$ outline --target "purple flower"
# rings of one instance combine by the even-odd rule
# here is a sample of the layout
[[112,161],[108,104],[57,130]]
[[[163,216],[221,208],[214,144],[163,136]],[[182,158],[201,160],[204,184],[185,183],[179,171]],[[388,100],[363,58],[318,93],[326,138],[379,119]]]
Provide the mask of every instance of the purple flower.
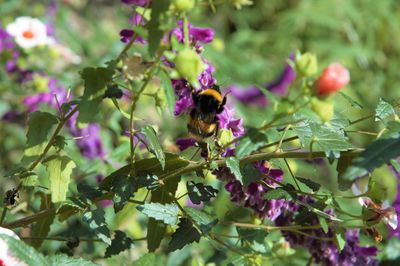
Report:
[[142,6],[142,7],[147,5],[151,0],[122,0],[123,3],[129,5],[131,5]]
[[176,144],[179,148],[181,151],[185,150],[190,147],[195,146],[195,145],[197,142],[197,140],[193,138],[180,138],[176,140]]
[[[394,173],[397,178],[398,185],[397,186],[397,192],[396,197],[393,203],[392,202],[392,206],[396,212],[398,218],[400,218],[400,173],[396,171],[393,167],[390,167],[391,171]],[[390,232],[389,230],[390,237],[400,237],[400,226],[396,226],[398,227],[395,229],[391,229],[393,228],[389,227]]]
[[[188,26],[189,30],[189,42],[194,46],[196,46],[199,42],[202,43],[209,43],[213,41],[214,37],[214,32],[212,28],[204,28],[196,27],[192,26],[189,22]],[[169,38],[170,37],[175,36],[179,42],[183,43],[184,41],[183,24],[182,20],[178,21],[178,27],[171,30]]]
[[[125,43],[128,43],[135,33],[133,30],[129,29],[122,29],[119,34],[121,38],[121,41]],[[142,25],[141,26],[145,25],[146,22],[144,18],[139,14],[135,13],[132,18],[130,23],[136,26]],[[146,42],[141,36],[137,36],[135,40],[135,42],[141,43],[142,44],[146,44]]]
[[75,137],[80,137],[75,141],[82,155],[89,159],[101,158],[104,159],[106,154],[105,153],[100,136],[100,127],[96,124],[89,124],[88,127],[71,129],[71,134]]
[[244,134],[244,130],[242,121],[243,120],[234,118],[234,110],[229,108],[225,107],[222,113],[217,115],[219,122],[219,127],[221,128],[230,129],[235,137],[238,137],[243,135]]
[[243,103],[256,106],[259,107],[263,107],[267,106],[268,102],[266,96],[255,86],[251,86],[245,89],[239,87],[235,85],[231,86],[231,87],[227,88],[236,99]]
[[[244,186],[230,173],[229,169],[225,167],[217,171],[218,178],[222,180],[229,180],[225,186],[225,189],[231,194],[231,201],[238,204],[243,203],[244,206],[253,209],[257,213],[260,218],[267,218],[272,221],[278,218],[282,214],[282,210],[286,209],[289,203],[284,200],[265,200],[262,196],[272,188],[268,185],[268,179],[265,177],[260,180],[253,181],[246,186]],[[267,175],[271,178],[282,179],[283,175],[279,169],[271,169],[266,167],[263,161],[255,164],[255,168],[259,169],[262,164],[264,168],[259,171]]]
[[[236,99],[245,104],[252,105],[260,107],[265,107],[268,103],[267,97],[262,93],[262,91],[255,86],[251,86],[246,89],[243,89],[237,86],[232,86],[227,89],[230,89],[232,94]],[[265,86],[269,91],[277,95],[282,96],[286,94],[289,87],[296,78],[296,73],[294,69],[287,63],[283,71],[277,79],[269,83]],[[294,54],[291,54],[289,58],[290,60],[294,60]]]
[[13,37],[7,33],[7,31],[0,27],[0,53],[1,53],[6,50],[10,50],[14,49],[15,45],[14,40],[13,42]]
[[194,106],[193,100],[192,97],[192,92],[190,86],[186,80],[182,79],[178,80],[172,80],[172,84],[176,94],[178,98],[175,104],[174,114],[177,116],[187,111]]

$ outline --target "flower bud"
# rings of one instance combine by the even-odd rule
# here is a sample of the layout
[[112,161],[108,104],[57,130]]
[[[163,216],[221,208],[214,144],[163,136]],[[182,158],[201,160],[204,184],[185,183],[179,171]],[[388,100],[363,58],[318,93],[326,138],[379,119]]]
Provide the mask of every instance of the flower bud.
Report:
[[314,97],[313,97],[311,101],[311,109],[320,117],[323,122],[327,122],[331,120],[334,114],[334,106],[333,101],[329,99],[323,100],[318,99]]
[[173,0],[172,3],[173,8],[178,12],[180,12],[181,13],[190,11],[195,5],[195,0]]
[[205,66],[200,56],[194,51],[189,49],[186,49],[179,52],[175,57],[174,61],[176,70],[181,78],[185,78],[194,86],[198,85],[198,77],[201,73],[204,70]]
[[297,57],[295,63],[296,71],[301,75],[299,76],[307,77],[313,75],[317,72],[317,60],[315,55],[308,52],[298,56]]
[[339,63],[332,63],[326,68],[324,70],[316,82],[315,86],[317,91],[317,94],[321,96],[325,96],[338,91],[343,87],[349,83],[350,79],[350,74],[348,70]]

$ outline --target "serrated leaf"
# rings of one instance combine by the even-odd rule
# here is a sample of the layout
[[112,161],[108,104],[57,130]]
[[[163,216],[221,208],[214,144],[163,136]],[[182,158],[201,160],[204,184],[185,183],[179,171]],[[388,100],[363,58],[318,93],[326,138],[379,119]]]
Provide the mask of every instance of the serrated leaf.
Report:
[[296,177],[297,180],[304,184],[313,191],[315,192],[318,191],[321,186],[320,184],[313,181],[312,180],[300,177]]
[[226,160],[226,165],[230,170],[231,172],[240,183],[243,184],[243,178],[242,174],[240,170],[240,161],[236,158],[232,156],[233,157],[228,157]]
[[392,105],[387,102],[382,98],[380,98],[376,109],[375,117],[375,121],[381,121],[390,116],[395,115],[395,111]]
[[133,197],[133,193],[137,191],[138,187],[137,181],[134,178],[130,177],[126,177],[125,179],[121,179],[114,187],[113,185],[112,191],[114,192],[113,201],[114,205],[114,209],[116,213],[120,211],[124,207],[125,203],[129,200],[130,197]]
[[353,99],[349,96],[340,91],[338,93],[350,103],[351,105],[352,106],[359,109],[363,109],[363,106],[359,103]]
[[110,232],[105,220],[105,213],[103,209],[95,209],[97,210],[86,212],[83,216],[83,220],[88,224],[90,228],[97,236],[100,239],[104,242],[109,245],[111,245]]
[[266,134],[257,130],[257,129],[253,128],[249,128],[247,131],[246,137],[241,140],[240,141],[236,149],[236,156],[239,158],[248,155],[257,150],[268,142],[268,138]]
[[65,156],[58,156],[50,160],[45,163],[47,171],[49,175],[50,186],[51,196],[52,202],[56,203],[57,202],[65,201],[72,172],[76,165],[69,157]]
[[[165,181],[164,186],[162,186],[153,191],[152,190],[151,202],[159,203],[164,204],[172,203],[180,180],[180,175],[169,179]],[[147,245],[149,252],[154,252],[159,246],[161,242],[164,237],[166,230],[166,226],[163,222],[150,218],[148,224],[147,229],[148,227],[147,236]]]
[[175,92],[172,86],[171,80],[168,75],[164,70],[162,70],[159,72],[159,76],[161,81],[162,86],[164,89],[168,106],[169,111],[170,109],[171,114],[175,113],[174,112],[176,97]]
[[22,241],[9,236],[4,234],[0,234],[0,239],[6,242],[9,250],[13,256],[13,257],[17,258],[28,265],[48,265],[47,261],[46,260],[43,255],[38,252],[32,247],[26,244]]
[[36,111],[29,115],[27,137],[27,145],[25,151],[25,156],[33,156],[38,155],[42,153],[47,143],[48,137],[53,126],[58,123],[57,117],[51,114],[46,112]]
[[186,218],[180,218],[180,222],[179,222],[177,230],[172,234],[172,238],[168,245],[168,252],[171,252],[182,248],[188,244],[195,242],[199,242],[201,235],[199,231],[195,228],[190,220]]
[[66,266],[98,266],[99,264],[94,263],[90,261],[85,260],[81,258],[76,258],[67,256],[63,254],[59,254],[55,255],[46,257],[48,264],[45,265],[54,266],[61,266],[59,265]]
[[246,164],[241,168],[241,172],[243,177],[243,185],[246,186],[253,182],[258,181],[262,179],[262,175],[260,171],[252,164],[248,163],[250,164]]
[[159,142],[156,132],[152,127],[147,125],[141,131],[146,137],[147,141],[148,140],[151,151],[156,157],[159,161],[163,170],[165,167],[165,155],[160,143]]
[[58,214],[58,218],[61,223],[70,217],[81,211],[84,211],[87,206],[86,206],[84,202],[83,202],[78,199],[71,199],[61,203],[59,207],[56,212]]
[[321,125],[311,121],[299,122],[294,129],[298,135],[301,142],[304,147],[309,148],[311,147],[313,151],[324,151],[327,156],[332,156],[332,153],[337,159],[340,155],[339,151],[344,151],[353,148],[353,147],[348,141],[343,131],[336,128],[330,127],[326,125]]
[[146,204],[137,206],[137,209],[149,217],[156,219],[156,220],[164,222],[166,224],[174,225],[177,223],[179,210],[178,206],[175,204],[170,204],[150,203],[144,203]]
[[103,192],[97,187],[89,185],[86,181],[85,181],[78,183],[77,188],[81,199],[85,199],[92,200],[99,197],[103,195]]
[[400,134],[395,138],[379,139],[370,144],[358,157],[354,158],[351,166],[347,168],[347,169],[343,176],[343,180],[352,181],[359,177],[365,176],[370,172],[384,164],[389,162],[392,159],[400,156]]
[[[80,74],[81,74],[81,78],[84,80],[84,84],[85,90],[84,89],[83,99],[89,99],[92,95],[96,95],[97,96],[100,91],[105,90],[107,83],[109,83],[112,79],[113,73],[114,75],[114,70],[111,68],[99,67],[95,68],[91,67],[87,67],[82,70]],[[104,92],[100,93],[103,94]]]
[[218,223],[218,220],[212,217],[203,211],[201,210],[189,207],[184,207],[185,211],[190,218],[198,225],[199,225],[201,231],[205,234],[207,234],[212,228],[212,227]]
[[165,153],[165,166],[163,170],[162,167],[158,159],[156,158],[143,159],[135,162],[133,165],[128,164],[115,171],[102,180],[100,187],[105,190],[109,190],[118,180],[130,174],[131,169],[135,169],[135,176],[141,176],[154,175],[158,176],[161,175],[165,175],[175,171],[188,165],[189,161],[177,155],[169,153]]
[[262,253],[266,253],[269,249],[265,242],[265,239],[267,235],[268,234],[266,230],[256,229],[252,229],[236,227],[238,234],[243,245],[250,248],[252,252]]
[[161,23],[160,22],[160,18],[162,14],[168,10],[170,2],[170,0],[165,0],[161,1],[152,1],[151,6],[151,18],[147,25],[148,25],[148,29],[149,33],[148,35],[149,39],[149,44],[148,46],[150,55],[154,55],[160,44],[160,42],[163,36],[163,32],[160,28]]
[[119,230],[116,230],[115,233],[114,239],[112,240],[111,245],[107,247],[105,254],[105,258],[112,257],[110,256],[116,255],[125,250],[130,249],[133,244],[133,242],[131,238],[127,237],[125,233]]
[[218,190],[215,189],[211,186],[205,185],[202,183],[196,183],[193,181],[189,181],[191,182],[187,182],[187,187],[188,195],[191,201],[195,204],[199,204],[202,202],[206,202],[210,201],[211,198],[216,197]]
[[278,188],[271,190],[265,193],[263,197],[263,199],[268,200],[278,199],[291,200],[293,199],[292,195],[285,190],[281,188]]

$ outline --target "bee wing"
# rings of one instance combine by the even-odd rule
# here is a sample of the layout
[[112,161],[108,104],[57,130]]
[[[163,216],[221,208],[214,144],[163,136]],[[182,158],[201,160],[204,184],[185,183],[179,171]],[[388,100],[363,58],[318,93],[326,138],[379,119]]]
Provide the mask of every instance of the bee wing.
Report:
[[395,230],[396,229],[398,225],[397,214],[398,213],[394,212],[390,214],[390,215],[383,218],[383,221],[387,224],[393,229]]

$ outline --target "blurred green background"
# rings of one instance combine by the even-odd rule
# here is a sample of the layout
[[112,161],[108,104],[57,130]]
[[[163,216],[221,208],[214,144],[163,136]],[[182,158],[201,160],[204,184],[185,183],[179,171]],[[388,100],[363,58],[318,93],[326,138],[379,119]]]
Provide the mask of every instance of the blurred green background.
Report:
[[[335,107],[337,112],[354,119],[373,113],[380,96],[393,104],[400,96],[400,1],[394,0],[254,0],[252,6],[243,6],[241,10],[236,10],[230,1],[217,0],[214,13],[208,1],[198,1],[198,8],[190,14],[190,21],[194,26],[211,27],[216,31],[214,42],[205,46],[205,57],[215,65],[217,81],[223,86],[239,84],[244,87],[254,84],[265,84],[276,78],[280,73],[289,54],[298,50],[302,52],[308,51],[317,55],[320,71],[331,62],[340,62],[350,70],[352,82],[342,91],[362,104],[364,109],[351,108],[348,102],[340,95],[335,95]],[[58,40],[82,57],[82,64],[69,66],[50,74],[58,78],[67,88],[74,88],[81,83],[78,71],[87,66],[98,66],[115,57],[124,46],[119,40],[119,30],[130,27],[129,19],[132,9],[119,1],[107,0],[68,0],[56,1],[0,0],[0,22],[3,27],[19,16],[25,15],[39,18],[43,21],[54,21],[55,35]],[[0,136],[4,141],[0,141],[0,173],[19,161],[22,156],[25,140],[25,129],[14,125],[2,126]],[[170,141],[186,134],[185,118],[175,119],[169,114],[162,125],[170,132]],[[141,113],[147,113],[151,108],[149,121],[160,125],[161,117],[157,115],[152,104],[147,101],[148,107],[143,107]],[[357,126],[359,130],[379,132],[379,125],[369,120]],[[362,146],[374,137],[350,135],[353,143]],[[118,216],[116,223],[124,226],[131,206]],[[34,93],[30,87],[16,88],[14,94],[25,95]],[[113,120],[116,116],[112,114],[102,121],[105,127],[115,128]],[[0,90],[0,95],[10,93],[10,87],[3,81]],[[57,7],[54,16],[49,16],[49,10],[55,2]],[[310,174],[318,176],[322,170],[309,169]],[[93,252],[94,247],[89,245],[83,252]],[[132,51],[144,51],[143,47],[134,47]],[[128,230],[136,233],[138,229],[131,226]],[[104,135],[104,141],[112,139],[109,135]],[[388,173],[380,172],[383,176]]]

